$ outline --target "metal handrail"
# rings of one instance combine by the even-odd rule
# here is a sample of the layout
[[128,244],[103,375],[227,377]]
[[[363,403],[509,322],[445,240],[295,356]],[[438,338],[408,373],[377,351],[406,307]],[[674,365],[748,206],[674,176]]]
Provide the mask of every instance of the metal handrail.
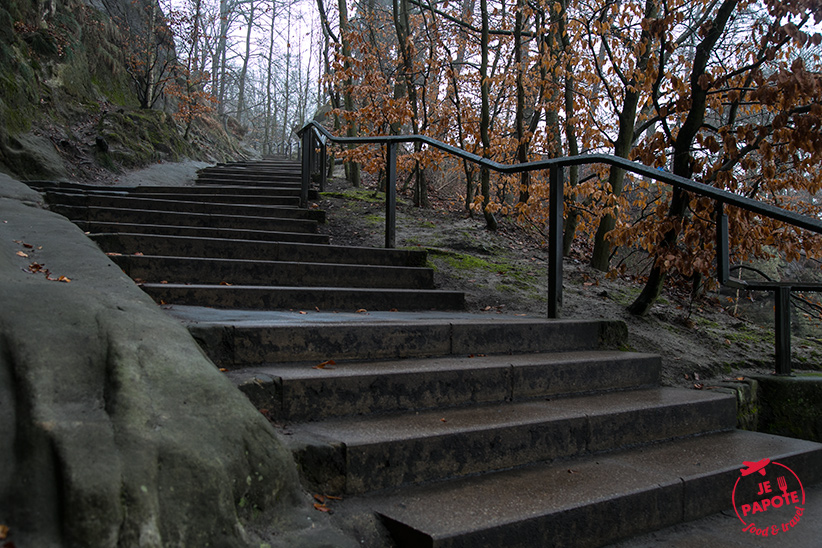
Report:
[[[309,185],[314,162],[316,145],[320,145],[321,188],[324,188],[326,148],[328,141],[343,144],[377,144],[386,146],[386,248],[394,248],[396,239],[396,174],[397,144],[402,143],[421,143],[502,174],[514,174],[534,171],[549,170],[549,263],[548,318],[558,318],[562,300],[562,252],[564,167],[594,164],[606,164],[714,200],[717,230],[717,275],[722,285],[773,291],[776,299],[776,369],[778,374],[790,374],[790,317],[788,306],[791,288],[790,283],[752,284],[730,277],[728,221],[724,206],[731,205],[817,233],[822,234],[822,221],[670,173],[619,157],[605,154],[589,154],[512,164],[502,164],[423,135],[374,136],[350,137],[335,136],[316,121],[310,121],[298,132],[302,146],[302,204],[307,203]],[[822,286],[809,288],[808,284],[796,283],[806,290],[822,291]]]

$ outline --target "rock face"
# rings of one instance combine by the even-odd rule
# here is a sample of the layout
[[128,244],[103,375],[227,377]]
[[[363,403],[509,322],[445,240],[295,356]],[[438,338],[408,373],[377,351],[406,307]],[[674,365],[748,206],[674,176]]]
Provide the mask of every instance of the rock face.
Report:
[[10,526],[10,537],[18,546],[147,547],[172,546],[246,546],[259,536],[248,531],[294,530],[298,521],[306,528],[305,499],[300,490],[294,463],[268,422],[207,359],[185,329],[167,316],[68,220],[45,210],[38,194],[0,174],[0,406],[0,524]]

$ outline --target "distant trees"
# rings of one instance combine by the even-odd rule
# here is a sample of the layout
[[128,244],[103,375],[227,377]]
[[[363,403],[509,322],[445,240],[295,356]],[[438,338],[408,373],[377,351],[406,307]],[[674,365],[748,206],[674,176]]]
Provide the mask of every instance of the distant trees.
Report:
[[216,115],[224,125],[242,133],[249,142],[265,153],[275,152],[292,139],[292,130],[315,112],[320,104],[317,67],[320,63],[311,61],[319,52],[310,11],[306,9],[306,2],[265,0],[158,0],[137,0],[132,8],[114,16],[123,40],[123,50],[141,108],[164,108],[173,112],[187,138],[195,120],[201,117]]

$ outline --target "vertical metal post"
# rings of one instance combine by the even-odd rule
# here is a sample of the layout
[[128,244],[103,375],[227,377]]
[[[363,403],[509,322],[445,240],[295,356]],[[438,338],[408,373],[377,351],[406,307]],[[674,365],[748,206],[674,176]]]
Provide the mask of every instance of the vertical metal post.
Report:
[[776,375],[791,375],[791,363],[790,302],[791,288],[788,286],[779,286],[774,289],[775,305],[775,351]]
[[550,170],[549,211],[549,262],[548,285],[548,318],[559,318],[562,304],[562,285],[563,277],[562,268],[563,216],[564,178],[564,167],[554,166]]
[[727,215],[724,210],[724,204],[721,202],[716,202],[715,208],[717,232],[716,249],[717,273],[718,280],[720,284],[726,284],[730,277],[729,250],[729,241],[728,220]]
[[394,248],[396,241],[396,189],[397,167],[397,143],[392,141],[386,144],[386,186],[385,219],[386,223],[385,238],[385,248]]
[[323,141],[320,141],[320,161],[319,163],[321,172],[320,176],[319,189],[320,192],[324,192],[326,187],[327,179],[327,142]]
[[311,157],[313,150],[313,145],[312,141],[313,135],[313,130],[308,128],[302,133],[301,145],[301,182],[300,207],[304,208],[307,207],[310,179],[311,177]]

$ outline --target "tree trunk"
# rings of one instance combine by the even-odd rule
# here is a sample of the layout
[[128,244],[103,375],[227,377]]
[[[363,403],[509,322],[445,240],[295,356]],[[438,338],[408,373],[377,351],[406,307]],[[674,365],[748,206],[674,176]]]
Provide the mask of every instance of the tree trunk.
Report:
[[[625,82],[625,92],[622,109],[619,115],[619,129],[617,139],[614,146],[614,155],[621,158],[628,158],[634,142],[634,133],[638,106],[641,95],[636,78]],[[606,272],[610,267],[611,246],[606,236],[615,228],[617,215],[608,213],[601,218],[595,238],[591,262],[593,268]],[[609,177],[610,194],[616,199],[622,195],[626,171],[623,169],[611,167]],[[637,65],[638,72],[644,73],[647,68],[652,50],[650,46],[651,36],[649,29],[650,25],[645,25],[640,37],[640,43],[646,44],[645,50],[640,56]],[[644,16],[646,21],[657,17],[659,11],[655,0],[646,0]]]
[[[712,51],[724,30],[739,0],[725,0],[719,8],[706,35],[697,47],[690,79],[691,97],[691,107],[685,120],[677,135],[674,145],[674,155],[673,166],[674,174],[690,179],[693,174],[691,150],[695,139],[704,121],[709,88],[703,88],[698,82],[704,74]],[[645,286],[637,298],[628,308],[629,312],[636,315],[645,315],[661,293],[666,277],[666,272],[659,257],[676,244],[678,234],[675,229],[667,232],[656,254],[657,258]],[[671,220],[684,216],[688,201],[686,193],[674,189],[668,215]]]
[[[480,69],[481,91],[481,109],[480,134],[482,145],[482,156],[490,159],[490,137],[489,133],[490,119],[490,85],[488,75],[489,39],[489,20],[487,4],[487,0],[481,0],[481,17],[482,23],[481,46],[481,65]],[[498,224],[493,214],[489,209],[491,196],[490,192],[490,172],[484,166],[481,170],[481,190],[483,197],[483,211],[487,228],[491,230],[497,230]]]
[[245,88],[248,66],[251,53],[251,39],[253,26],[255,5],[253,0],[249,1],[249,10],[247,22],[248,26],[247,31],[245,52],[243,58],[243,62],[239,80],[238,91],[237,114],[237,119],[242,123],[245,116]]
[[[342,53],[344,60],[344,67],[349,71],[351,67],[351,46],[349,36],[349,24],[346,0],[338,0],[338,7],[340,22],[340,38],[342,45]],[[346,178],[351,182],[354,187],[359,187],[361,183],[360,178],[360,167],[358,163],[347,161],[345,165]],[[354,103],[352,93],[353,82],[350,77],[345,80],[343,94],[344,107],[346,111],[354,113]],[[354,137],[358,134],[356,124],[353,120],[349,122],[347,130],[347,136]]]

